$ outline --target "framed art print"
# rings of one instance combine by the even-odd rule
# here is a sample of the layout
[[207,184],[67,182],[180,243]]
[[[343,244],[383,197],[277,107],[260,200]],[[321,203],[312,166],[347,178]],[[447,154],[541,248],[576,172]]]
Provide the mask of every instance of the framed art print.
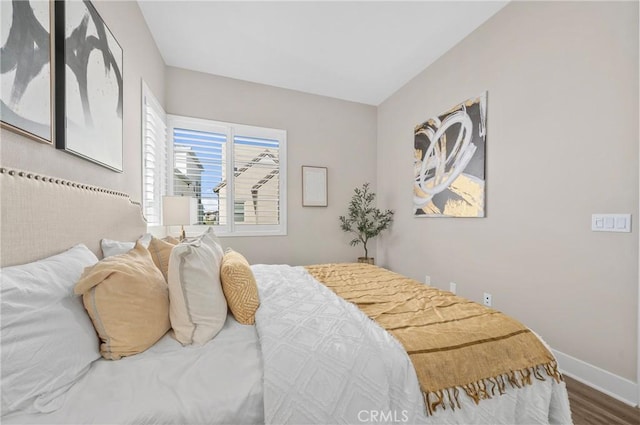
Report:
[[303,206],[314,206],[325,207],[328,205],[327,182],[327,167],[302,166],[302,185],[303,189],[302,200]]
[[56,147],[116,171],[123,171],[123,51],[115,38],[90,1],[55,1],[56,105]]
[[6,0],[0,2],[0,17],[1,39],[0,62],[1,66],[0,113],[2,127],[38,141],[51,144],[53,139],[52,122],[52,80],[51,57],[52,44],[51,29],[53,3],[48,0]]
[[471,98],[436,116],[416,126],[414,130],[414,154],[413,213],[415,217],[485,217],[485,169],[487,92]]

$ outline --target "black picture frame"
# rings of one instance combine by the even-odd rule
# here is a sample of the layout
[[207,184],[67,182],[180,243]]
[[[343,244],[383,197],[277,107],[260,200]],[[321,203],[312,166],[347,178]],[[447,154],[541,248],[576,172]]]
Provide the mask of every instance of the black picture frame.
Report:
[[55,147],[115,171],[123,172],[123,50],[91,2],[87,0],[79,1],[56,0],[54,9],[55,25],[55,91]]

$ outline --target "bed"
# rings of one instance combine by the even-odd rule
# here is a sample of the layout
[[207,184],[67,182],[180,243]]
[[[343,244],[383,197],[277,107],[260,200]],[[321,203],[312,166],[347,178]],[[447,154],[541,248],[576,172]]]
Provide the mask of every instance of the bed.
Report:
[[[76,313],[82,301],[60,285],[60,304],[69,303],[56,323],[42,300],[52,292],[35,277],[39,273],[67,273],[67,280],[77,280],[84,261],[95,262],[102,254],[100,240],[137,241],[147,228],[139,206],[131,202],[126,194],[3,167],[0,171],[2,296],[2,423],[216,424],[383,423],[572,423],[565,384],[554,370],[519,377],[515,385],[507,383],[510,370],[504,372],[505,381],[492,396],[473,396],[490,393],[488,388],[440,392],[440,402],[425,396],[424,383],[402,343],[402,336],[385,330],[363,303],[348,302],[349,294],[317,279],[318,269],[280,265],[251,265],[260,300],[253,325],[240,324],[230,312],[220,330],[210,341],[198,346],[183,346],[170,331],[141,353],[110,361],[96,355],[98,340],[88,318]],[[95,347],[80,346],[79,333],[93,334]],[[25,319],[29,334],[25,338],[16,330]],[[79,329],[66,336],[64,322]],[[26,374],[39,370],[37,377]],[[25,345],[23,339],[37,341]],[[47,398],[40,394],[46,386]],[[22,390],[22,398],[13,397]],[[27,317],[25,311],[35,311]]]

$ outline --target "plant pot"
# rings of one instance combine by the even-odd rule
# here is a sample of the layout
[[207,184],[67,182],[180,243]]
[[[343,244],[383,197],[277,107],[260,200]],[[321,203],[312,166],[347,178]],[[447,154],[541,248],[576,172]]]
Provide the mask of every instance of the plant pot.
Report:
[[358,257],[358,263],[364,263],[374,265],[374,258],[372,257]]

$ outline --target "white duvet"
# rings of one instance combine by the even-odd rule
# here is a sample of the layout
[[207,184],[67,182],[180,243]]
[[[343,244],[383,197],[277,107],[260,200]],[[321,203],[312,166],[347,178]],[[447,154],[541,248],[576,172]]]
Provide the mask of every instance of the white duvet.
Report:
[[269,424],[334,423],[426,423],[449,424],[497,424],[572,423],[565,384],[557,384],[551,379],[515,390],[511,389],[504,395],[481,401],[478,406],[461,391],[462,409],[438,411],[427,418],[418,381],[410,359],[401,345],[388,333],[365,315],[355,306],[336,296],[332,291],[316,281],[301,267],[259,265],[252,267],[258,281],[261,306],[256,315],[256,325],[260,339],[263,356],[265,421]]
[[400,344],[386,332],[357,309],[317,282],[302,267],[255,265],[253,269],[258,283],[261,305],[256,315],[256,326],[239,325],[230,315],[223,329],[213,340],[201,347],[183,347],[167,333],[156,345],[143,353],[117,361],[97,360],[88,371],[66,394],[62,407],[51,414],[13,414],[2,418],[2,423],[75,424],[248,424],[419,423],[462,424],[571,423],[566,387],[549,379],[482,402],[477,406],[461,392],[462,409],[439,411],[431,417],[425,417],[423,400],[413,366]]

